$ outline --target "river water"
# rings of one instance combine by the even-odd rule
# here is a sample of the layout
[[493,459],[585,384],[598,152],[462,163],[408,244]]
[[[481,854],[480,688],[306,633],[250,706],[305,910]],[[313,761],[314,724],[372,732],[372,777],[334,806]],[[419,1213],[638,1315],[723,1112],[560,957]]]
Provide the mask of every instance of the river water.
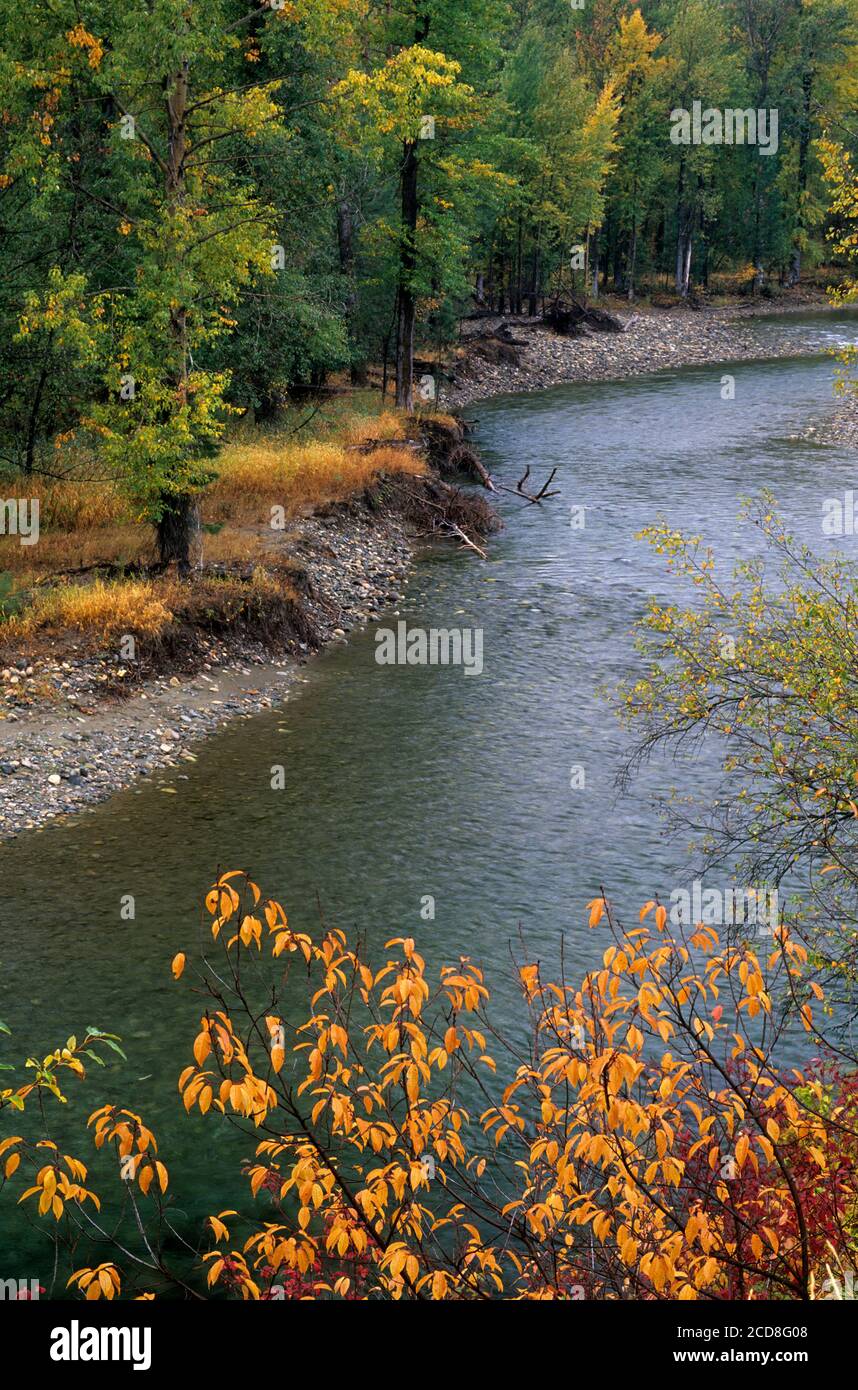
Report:
[[[691,763],[646,768],[626,795],[618,798],[614,778],[628,743],[599,690],[635,673],[632,630],[650,594],[674,597],[660,560],[634,533],[658,516],[709,539],[726,565],[755,548],[755,534],[739,521],[740,497],[770,487],[797,534],[822,549],[822,503],[858,482],[849,450],[807,437],[833,412],[831,345],[856,337],[855,318],[803,314],[788,324],[818,355],[666,372],[629,381],[569,386],[475,406],[478,447],[497,478],[513,484],[527,463],[539,482],[556,466],[559,495],[537,508],[500,493],[507,528],[490,542],[488,562],[445,548],[422,559],[399,614],[412,626],[483,629],[484,671],[471,677],[456,667],[379,666],[372,629],[315,660],[283,708],[228,727],[203,746],[181,777],[165,773],[66,824],[0,846],[0,1016],[14,1029],[3,1054],[44,1050],[91,1025],[121,1034],[128,1056],[69,1089],[71,1100],[54,1133],[89,1162],[85,1117],[105,1099],[131,1105],[157,1132],[177,1203],[174,1221],[191,1232],[206,1213],[248,1204],[237,1161],[251,1148],[218,1120],[186,1119],[176,1089],[201,1007],[169,974],[172,956],[197,941],[201,897],[219,867],[243,867],[287,907],[293,927],[315,929],[320,903],[328,923],[363,932],[376,952],[390,935],[412,934],[435,965],[468,953],[487,967],[500,1023],[518,1026],[507,944],[522,929],[531,958],[554,961],[565,934],[567,971],[581,974],[600,957],[606,941],[586,926],[585,904],[604,884],[627,920],[657,891],[664,897],[689,880],[685,846],[666,837],[652,806],[655,793],[671,784],[696,794],[715,784],[715,768],[705,750]],[[0,1205],[0,1231],[30,1274],[46,1254],[9,1193]],[[784,320],[749,324],[761,354]],[[121,919],[121,899],[134,895],[136,920]],[[272,791],[271,769],[285,766],[286,788]],[[735,377],[735,400],[721,399],[724,374]],[[571,526],[572,508],[584,507],[585,527]],[[420,916],[427,897],[434,899],[434,920]]]

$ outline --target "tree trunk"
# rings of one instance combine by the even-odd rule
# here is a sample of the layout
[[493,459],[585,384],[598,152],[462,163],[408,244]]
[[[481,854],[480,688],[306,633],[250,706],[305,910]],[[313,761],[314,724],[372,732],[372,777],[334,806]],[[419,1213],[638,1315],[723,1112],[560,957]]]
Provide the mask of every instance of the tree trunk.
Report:
[[[344,305],[344,314],[350,346],[354,344],[354,324],[358,301],[357,285],[354,272],[354,225],[352,209],[347,196],[343,195],[337,200],[337,230],[340,270],[347,284]],[[367,369],[365,361],[353,360],[351,366],[351,381],[353,385],[360,385],[366,382]]]
[[418,166],[417,145],[415,141],[406,141],[401,179],[401,226],[396,350],[396,388],[395,403],[398,408],[410,412],[414,409],[413,374],[416,298],[413,281],[416,264],[416,236],[418,217]]
[[636,219],[634,219],[630,235],[627,268],[627,298],[630,303],[634,301],[635,293],[635,280],[637,245],[637,228]]
[[814,75],[812,69],[805,69],[802,81],[803,95],[799,147],[798,194],[797,216],[794,234],[790,268],[786,282],[788,286],[793,287],[800,281],[802,252],[801,245],[804,223],[804,203],[807,185],[808,171],[808,155],[811,126],[811,106]]
[[534,317],[538,311],[539,282],[540,272],[540,243],[541,227],[537,232],[531,262],[530,287],[528,302],[528,312],[530,317]]
[[198,541],[201,529],[198,500],[194,494],[183,493],[171,498],[162,497],[162,511],[157,523],[157,537],[160,561],[165,565],[176,564],[179,574],[184,578],[191,570],[190,555],[191,548]]
[[[160,496],[160,516],[156,527],[160,561],[164,564],[176,563],[180,574],[188,574],[191,567],[191,546],[199,531],[198,501],[194,493],[166,490]],[[185,59],[165,95],[168,124],[168,146],[165,180],[165,189],[168,203],[174,212],[185,202],[186,118],[189,94],[189,62]],[[179,401],[186,401],[189,372],[187,316],[187,307],[179,304],[171,310],[170,323],[176,365],[174,376]]]
[[681,158],[679,168],[677,195],[677,238],[675,284],[676,293],[684,297],[687,292],[687,284],[685,278],[686,254],[686,241],[689,231],[688,223],[689,219],[687,210],[685,206],[685,161]]
[[38,424],[41,402],[48,375],[48,365],[50,348],[53,337],[52,329],[48,337],[48,349],[45,355],[30,410],[27,433],[25,458],[23,471],[26,476],[30,476],[34,472],[36,440],[38,433]]

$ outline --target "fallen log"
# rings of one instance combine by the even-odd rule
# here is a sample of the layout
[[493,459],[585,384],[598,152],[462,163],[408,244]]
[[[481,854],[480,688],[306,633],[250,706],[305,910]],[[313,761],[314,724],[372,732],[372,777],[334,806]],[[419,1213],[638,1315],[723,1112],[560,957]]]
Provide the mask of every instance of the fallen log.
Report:
[[625,332],[625,327],[621,320],[606,310],[575,300],[562,300],[558,298],[551,302],[546,308],[543,315],[543,322],[554,331],[565,336],[584,336],[588,330],[600,332]]

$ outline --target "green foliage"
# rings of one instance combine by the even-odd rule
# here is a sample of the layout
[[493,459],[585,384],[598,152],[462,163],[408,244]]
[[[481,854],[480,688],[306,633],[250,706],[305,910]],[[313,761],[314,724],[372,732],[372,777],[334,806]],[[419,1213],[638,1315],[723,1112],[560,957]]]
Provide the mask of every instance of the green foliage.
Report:
[[636,758],[665,749],[677,750],[703,737],[722,752],[722,785],[706,805],[676,806],[676,816],[706,827],[705,847],[712,863],[738,865],[750,875],[748,882],[783,884],[802,891],[807,926],[813,927],[818,960],[848,993],[858,978],[858,876],[855,851],[858,838],[858,779],[855,761],[858,732],[855,674],[858,664],[855,631],[858,585],[853,569],[841,555],[823,562],[791,538],[768,499],[748,513],[768,544],[764,557],[738,566],[732,583],[717,573],[714,555],[695,537],[685,537],[661,523],[642,533],[666,560],[678,583],[693,588],[694,605],[651,603],[638,633],[645,674],[623,693],[625,716],[639,737]]
[[[0,623],[4,622],[19,612],[24,605],[24,596],[17,591],[15,578],[10,572],[0,572]],[[0,1024],[0,1031],[6,1031]]]
[[[0,458],[12,468],[42,468],[56,438],[82,426],[100,434],[105,457],[152,520],[204,486],[232,408],[271,409],[290,390],[393,353],[404,294],[425,345],[454,338],[459,318],[477,303],[500,310],[536,308],[539,297],[570,286],[570,248],[587,246],[588,285],[635,292],[665,274],[687,289],[720,268],[755,265],[754,286],[792,277],[831,247],[838,261],[848,257],[832,163],[834,138],[847,162],[856,152],[844,118],[854,106],[858,0],[645,0],[590,0],[580,11],[559,0],[409,0],[397,7],[318,0],[254,10],[240,0],[86,0],[59,0],[51,7],[6,8],[0,16],[0,153]],[[698,100],[704,105],[777,108],[779,152],[763,160],[755,148],[671,144],[669,112]]]

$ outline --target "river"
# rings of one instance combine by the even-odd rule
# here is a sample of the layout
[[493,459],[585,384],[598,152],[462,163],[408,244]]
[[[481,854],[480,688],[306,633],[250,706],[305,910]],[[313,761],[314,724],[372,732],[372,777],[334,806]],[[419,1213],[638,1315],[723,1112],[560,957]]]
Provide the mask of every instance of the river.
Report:
[[[2,845],[1,1015],[13,1030],[3,1054],[43,1050],[91,1024],[121,1034],[129,1059],[92,1072],[83,1088],[74,1083],[57,1135],[88,1162],[93,1152],[83,1127],[86,1114],[107,1099],[131,1105],[157,1132],[177,1203],[175,1221],[193,1231],[205,1213],[248,1204],[236,1159],[250,1150],[219,1120],[186,1119],[175,1087],[201,1008],[168,969],[176,951],[195,948],[202,895],[219,867],[243,867],[287,907],[293,927],[315,930],[320,902],[328,923],[363,932],[376,952],[390,935],[410,933],[435,965],[467,953],[487,966],[501,1024],[517,1027],[517,996],[510,977],[507,943],[522,928],[532,956],[553,961],[565,933],[567,969],[582,974],[602,953],[605,937],[586,928],[585,902],[604,884],[628,920],[648,897],[686,883],[685,846],[667,839],[653,809],[653,795],[673,781],[695,792],[715,783],[706,751],[690,764],[648,767],[622,798],[614,785],[627,740],[599,691],[635,671],[632,630],[650,594],[671,595],[661,560],[633,534],[658,516],[710,540],[725,565],[749,553],[756,536],[738,520],[740,497],[770,487],[798,536],[823,549],[822,502],[856,484],[850,451],[806,436],[834,410],[829,356],[668,371],[627,381],[561,387],[536,395],[501,398],[472,409],[481,455],[497,477],[513,484],[527,463],[539,482],[556,466],[559,495],[536,507],[500,493],[507,528],[489,543],[489,560],[444,548],[422,558],[399,613],[410,625],[483,629],[484,671],[469,678],[461,668],[379,666],[372,629],[314,660],[283,708],[229,726],[197,749],[198,762],[158,776],[68,823]],[[32,1270],[46,1250],[7,1195],[0,1208],[5,1244]],[[818,349],[855,336],[854,318],[803,314],[789,327]],[[765,353],[767,333],[784,330],[782,320],[748,325]],[[286,787],[272,791],[271,769],[285,766]],[[724,374],[735,377],[735,400],[721,399]],[[136,919],[122,920],[121,901],[132,894]],[[584,507],[584,529],[571,526],[571,509]],[[423,920],[420,905],[434,898],[434,920]]]

